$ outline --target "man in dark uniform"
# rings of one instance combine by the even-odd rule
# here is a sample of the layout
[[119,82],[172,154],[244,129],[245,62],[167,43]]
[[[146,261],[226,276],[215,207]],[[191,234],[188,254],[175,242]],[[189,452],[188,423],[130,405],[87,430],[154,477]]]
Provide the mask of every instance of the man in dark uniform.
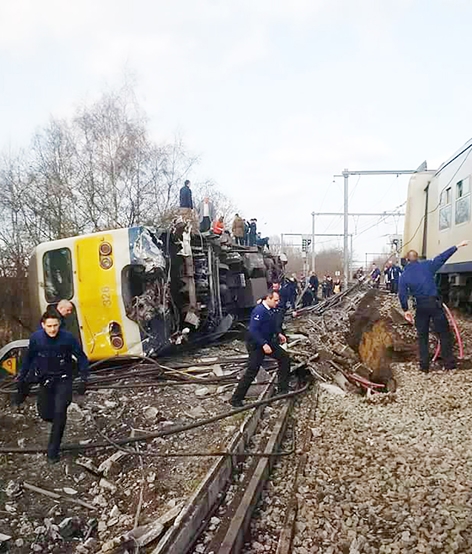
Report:
[[41,320],[42,328],[31,335],[27,354],[18,375],[16,402],[19,406],[24,401],[29,391],[27,379],[30,368],[34,367],[39,386],[37,402],[38,412],[42,419],[52,423],[47,452],[49,463],[58,463],[60,446],[67,419],[67,410],[72,398],[73,363],[72,356],[77,359],[81,379],[78,389],[79,394],[84,394],[88,375],[88,360],[78,342],[72,334],[60,328],[60,318],[46,311]]
[[180,208],[193,209],[193,205],[192,192],[190,188],[190,181],[186,180],[183,187],[180,190]]
[[319,280],[317,274],[313,271],[309,279],[309,283],[313,296],[313,303],[316,304],[318,303],[318,298]]
[[450,248],[432,260],[418,261],[418,253],[411,249],[407,255],[408,264],[399,280],[399,299],[407,321],[413,324],[413,316],[408,307],[408,295],[414,296],[416,303],[416,316],[415,323],[417,329],[420,353],[420,370],[426,373],[429,372],[429,328],[431,319],[435,330],[439,334],[441,345],[441,357],[446,369],[455,369],[456,363],[453,354],[452,340],[448,321],[443,309],[441,300],[439,296],[435,280],[435,274],[441,267],[459,248],[467,246],[468,242],[466,239],[456,246]]
[[381,273],[379,268],[377,267],[375,263],[372,264],[372,269],[370,275],[371,285],[375,288],[379,288],[380,284]]
[[401,268],[397,264],[390,260],[387,267],[387,272],[389,284],[389,289],[392,294],[397,294],[398,290],[399,280],[402,273]]
[[249,242],[249,246],[256,246],[257,238],[257,219],[253,218],[255,219],[251,219],[249,226],[249,231],[248,236]]
[[232,406],[239,407],[243,405],[243,401],[250,386],[255,378],[266,355],[276,359],[279,365],[278,374],[278,394],[285,394],[289,392],[290,360],[288,353],[280,345],[286,343],[286,337],[281,333],[280,322],[276,310],[280,300],[278,292],[269,291],[264,300],[255,307],[251,315],[246,344],[249,354],[248,366],[237,386],[230,401]]

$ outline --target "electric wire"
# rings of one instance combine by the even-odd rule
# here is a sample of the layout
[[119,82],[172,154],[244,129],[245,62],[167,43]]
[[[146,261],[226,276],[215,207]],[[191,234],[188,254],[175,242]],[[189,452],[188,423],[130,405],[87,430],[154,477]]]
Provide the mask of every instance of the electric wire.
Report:
[[[114,441],[120,446],[142,442],[146,442],[150,440],[178,434],[205,426],[240,413],[265,405],[292,398],[306,392],[308,385],[304,387],[286,394],[274,396],[268,399],[260,400],[229,411],[224,413],[183,425],[175,425],[169,426],[161,430],[139,436],[117,439]],[[77,443],[66,444],[60,447],[62,452],[69,452],[84,451],[110,448],[109,441],[103,441],[85,444]],[[48,449],[40,447],[14,447],[2,446],[0,449],[0,454],[30,454],[45,453]],[[304,368],[306,363],[300,363],[293,370]]]

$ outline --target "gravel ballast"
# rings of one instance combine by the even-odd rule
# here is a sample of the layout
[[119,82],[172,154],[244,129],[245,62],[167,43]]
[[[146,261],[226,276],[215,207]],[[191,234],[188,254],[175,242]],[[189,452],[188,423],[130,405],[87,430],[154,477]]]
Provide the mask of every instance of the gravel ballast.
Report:
[[301,480],[298,495],[299,506],[293,548],[294,554],[323,553],[424,553],[472,552],[472,500],[471,489],[472,479],[471,436],[470,429],[472,410],[471,397],[472,371],[434,372],[427,375],[421,374],[412,363],[396,364],[395,373],[399,387],[396,395],[388,402],[376,403],[356,395],[337,396],[321,391],[313,435],[318,438],[311,443],[305,475]]

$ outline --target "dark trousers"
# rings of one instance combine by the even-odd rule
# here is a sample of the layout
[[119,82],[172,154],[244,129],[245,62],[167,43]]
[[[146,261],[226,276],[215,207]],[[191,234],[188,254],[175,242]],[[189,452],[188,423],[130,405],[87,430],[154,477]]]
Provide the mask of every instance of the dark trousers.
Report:
[[245,241],[244,242],[244,237],[235,237],[235,244],[240,245],[244,245]]
[[40,385],[37,400],[37,406],[40,417],[44,420],[52,423],[47,452],[49,457],[57,457],[60,449],[60,445],[66,424],[68,407],[72,400],[72,379],[66,379],[54,378],[46,381]]
[[390,292],[393,294],[397,294],[398,292],[398,287],[399,281],[397,280],[392,280],[390,283]]
[[[245,397],[248,390],[251,384],[256,377],[266,355],[261,347],[251,341],[247,341],[246,346],[249,354],[248,365],[246,370],[239,382],[233,394],[233,400],[242,401]],[[281,345],[275,343],[270,345],[272,349],[270,356],[278,361],[278,393],[283,394],[288,393],[288,389],[290,374],[290,358],[286,351],[279,346]]]
[[417,305],[415,322],[418,336],[420,355],[420,365],[421,369],[425,370],[429,369],[430,358],[429,357],[429,332],[430,322],[432,321],[434,330],[439,336],[441,344],[441,357],[445,367],[448,369],[452,369],[456,367],[453,351],[452,338],[447,318],[442,307],[441,300],[436,297],[422,297],[416,299]]
[[252,234],[249,234],[248,238],[249,242],[249,246],[256,246],[257,236]]

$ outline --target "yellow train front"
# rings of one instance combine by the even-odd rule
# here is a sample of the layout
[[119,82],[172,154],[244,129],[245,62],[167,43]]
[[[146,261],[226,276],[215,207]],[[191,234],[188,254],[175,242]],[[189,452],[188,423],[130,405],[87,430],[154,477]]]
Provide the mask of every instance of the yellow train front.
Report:
[[122,355],[143,354],[142,341],[138,323],[127,317],[124,292],[129,285],[127,279],[131,268],[136,262],[136,240],[148,232],[143,228],[115,230],[68,238],[40,244],[32,254],[29,267],[29,281],[32,310],[38,317],[48,306],[55,305],[62,300],[69,300],[74,307],[73,313],[65,319],[66,328],[79,338],[83,348],[90,360],[100,360]]

